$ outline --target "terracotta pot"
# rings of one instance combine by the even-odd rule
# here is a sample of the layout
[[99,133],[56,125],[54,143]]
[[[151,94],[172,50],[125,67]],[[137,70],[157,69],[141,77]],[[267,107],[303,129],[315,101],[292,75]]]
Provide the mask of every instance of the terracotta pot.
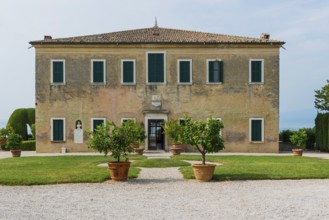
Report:
[[303,149],[297,148],[293,149],[292,148],[293,156],[302,156],[303,154]]
[[21,150],[11,150],[12,157],[20,157],[21,155]]
[[128,178],[128,173],[130,166],[131,163],[129,162],[108,162],[108,163],[110,174],[111,179],[117,181],[126,181]]
[[139,148],[139,144],[137,143],[132,143],[129,145],[133,148]]
[[212,179],[213,175],[216,165],[210,164],[202,165],[204,164],[194,164],[192,165],[194,173],[196,179],[202,181],[210,181]]
[[180,155],[180,154],[183,150],[183,148],[172,148],[171,151],[173,155]]
[[172,148],[181,148],[182,149],[183,148],[181,143],[174,143],[173,145],[172,143]]
[[142,148],[135,148],[134,151],[135,152],[140,155],[144,155],[143,154],[144,149]]

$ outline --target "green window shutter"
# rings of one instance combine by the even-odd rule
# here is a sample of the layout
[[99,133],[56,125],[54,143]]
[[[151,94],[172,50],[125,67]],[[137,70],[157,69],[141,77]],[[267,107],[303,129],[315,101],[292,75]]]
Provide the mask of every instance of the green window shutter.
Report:
[[132,61],[124,61],[123,64],[123,83],[134,83],[134,62]]
[[151,53],[153,54],[148,54],[148,82],[151,83],[164,83],[164,54],[155,54]]
[[104,62],[102,61],[93,61],[93,82],[96,83],[103,83],[104,81]]
[[223,61],[209,61],[208,68],[208,79],[210,83],[216,83],[223,82]]
[[104,124],[104,120],[102,119],[94,119],[93,122],[93,130],[95,131],[96,128],[100,125]]
[[179,82],[182,83],[189,83],[191,82],[190,75],[190,61],[180,61],[179,64]]
[[57,120],[53,120],[53,141],[63,141],[64,139],[64,121],[61,119],[55,119]]
[[251,123],[252,123],[251,126],[251,141],[262,141],[262,120],[252,120]]
[[251,61],[251,82],[262,82],[262,61]]
[[64,62],[62,61],[53,61],[53,80],[52,78],[53,83],[63,83],[64,81]]

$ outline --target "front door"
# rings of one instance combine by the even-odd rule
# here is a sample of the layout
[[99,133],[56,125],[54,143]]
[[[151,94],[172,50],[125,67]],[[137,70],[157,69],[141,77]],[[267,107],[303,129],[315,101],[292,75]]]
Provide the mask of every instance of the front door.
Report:
[[164,120],[160,119],[149,119],[148,122],[148,149],[151,150],[164,150],[165,140],[162,126],[164,122]]

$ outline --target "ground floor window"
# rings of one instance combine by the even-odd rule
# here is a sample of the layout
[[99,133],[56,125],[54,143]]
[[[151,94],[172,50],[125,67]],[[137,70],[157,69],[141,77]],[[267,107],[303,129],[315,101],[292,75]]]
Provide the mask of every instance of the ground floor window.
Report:
[[250,118],[249,122],[250,132],[250,141],[253,142],[263,142],[264,140],[264,119],[262,118]]
[[92,118],[91,123],[91,127],[92,131],[95,131],[97,127],[98,126],[104,124],[105,124],[106,119],[104,118]]
[[51,130],[52,128],[51,135],[51,141],[65,141],[65,119],[63,118],[52,118],[51,121]]

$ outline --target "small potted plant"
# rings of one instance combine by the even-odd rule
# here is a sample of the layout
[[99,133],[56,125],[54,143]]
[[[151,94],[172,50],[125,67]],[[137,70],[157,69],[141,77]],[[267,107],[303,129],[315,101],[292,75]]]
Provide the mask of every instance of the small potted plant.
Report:
[[114,162],[108,162],[110,173],[111,179],[118,181],[123,181],[127,180],[130,164],[128,157],[128,153],[132,153],[133,149],[130,144],[136,141],[133,131],[136,128],[130,123],[123,123],[122,125],[118,126],[113,123],[107,121],[106,124],[99,125],[94,131],[87,131],[87,132],[91,138],[87,143],[89,148],[94,149],[107,156],[108,152],[111,152],[111,156],[117,160]]
[[212,153],[217,152],[224,149],[223,139],[220,134],[220,130],[224,127],[221,121],[212,118],[211,116],[209,120],[193,120],[186,115],[185,118],[185,122],[182,126],[182,134],[181,138],[184,143],[189,144],[195,146],[200,153],[202,157],[202,164],[196,164],[192,165],[194,172],[196,180],[209,181],[212,179],[215,167],[215,165],[210,164],[206,164],[206,153]]
[[7,146],[11,151],[13,157],[20,157],[21,155],[21,151],[20,147],[23,139],[21,135],[12,132],[8,134],[7,145]]
[[290,140],[293,145],[297,146],[297,148],[293,148],[292,151],[294,156],[301,156],[303,155],[303,151],[306,146],[307,139],[307,135],[305,130],[304,129],[300,129],[296,131],[293,131],[292,135],[290,136]]
[[180,122],[179,119],[174,119],[174,118],[169,121],[166,121],[164,125],[163,126],[164,132],[173,143],[172,142],[172,146],[171,150],[173,155],[179,155],[183,150],[182,143],[181,145],[180,139],[182,132],[182,127],[179,122]]
[[131,127],[131,134],[129,134],[133,137],[134,141],[131,144],[131,145],[136,153],[140,155],[142,155],[144,151],[144,148],[141,148],[140,145],[145,139],[146,138],[145,131],[142,125],[139,124],[135,121],[130,119],[128,120],[127,120],[123,123],[127,126]]

